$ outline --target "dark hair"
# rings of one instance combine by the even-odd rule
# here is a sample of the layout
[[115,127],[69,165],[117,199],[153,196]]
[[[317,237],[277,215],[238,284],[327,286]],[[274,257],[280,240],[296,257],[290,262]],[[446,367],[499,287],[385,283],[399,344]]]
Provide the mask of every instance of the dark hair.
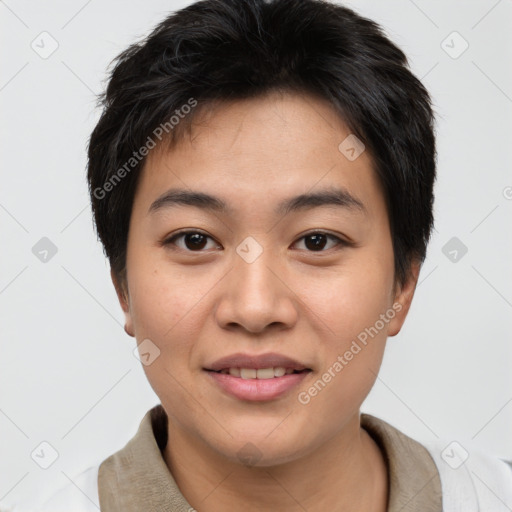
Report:
[[146,151],[157,138],[171,145],[180,139],[202,109],[217,102],[256,97],[274,91],[307,93],[328,100],[348,127],[365,145],[370,154],[386,199],[395,258],[395,280],[402,285],[414,259],[423,262],[433,226],[433,188],[436,171],[434,117],[428,92],[410,70],[405,54],[388,39],[378,24],[357,14],[348,8],[321,0],[201,0],[168,16],[143,40],[132,45],[115,58],[106,91],[99,97],[103,112],[90,138],[88,149],[88,180],[95,225],[114,274],[124,283],[127,238],[134,195]]

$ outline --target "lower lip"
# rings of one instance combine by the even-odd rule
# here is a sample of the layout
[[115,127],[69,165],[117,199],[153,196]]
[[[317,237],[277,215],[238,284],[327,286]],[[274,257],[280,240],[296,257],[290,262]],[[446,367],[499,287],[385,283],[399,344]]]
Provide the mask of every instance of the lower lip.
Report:
[[223,391],[241,400],[258,401],[263,401],[277,399],[298,385],[310,372],[308,371],[300,373],[288,374],[281,377],[276,377],[269,379],[243,379],[240,377],[235,377],[229,374],[223,374],[212,371],[207,371],[207,373]]

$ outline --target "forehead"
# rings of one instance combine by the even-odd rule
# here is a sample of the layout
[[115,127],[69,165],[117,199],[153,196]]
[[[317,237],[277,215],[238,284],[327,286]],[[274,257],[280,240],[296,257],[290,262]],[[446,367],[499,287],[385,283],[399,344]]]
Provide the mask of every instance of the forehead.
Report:
[[[264,97],[221,103],[203,111],[195,118],[190,132],[183,136],[170,150],[160,146],[149,153],[140,178],[135,200],[135,204],[143,203],[145,214],[151,211],[153,203],[171,189],[199,191],[222,199],[232,213],[245,208],[269,209],[278,214],[283,212],[283,198],[329,189],[347,192],[345,199],[363,203],[375,203],[375,195],[381,195],[370,155],[365,150],[355,158],[349,159],[343,149],[353,136],[339,115],[327,101],[306,95],[273,93]],[[278,202],[282,208],[275,207]]]

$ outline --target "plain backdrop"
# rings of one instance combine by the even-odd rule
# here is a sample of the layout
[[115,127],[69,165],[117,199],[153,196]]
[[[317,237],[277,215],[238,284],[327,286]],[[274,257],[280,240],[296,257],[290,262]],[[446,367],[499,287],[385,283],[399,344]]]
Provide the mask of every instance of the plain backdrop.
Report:
[[[183,1],[95,0],[31,2],[24,0],[0,1],[0,37],[2,52],[0,83],[1,126],[0,251],[1,356],[0,361],[0,503],[10,504],[25,500],[34,492],[49,495],[85,468],[100,461],[122,447],[133,436],[145,412],[159,402],[145,378],[141,364],[134,356],[135,340],[123,332],[124,319],[110,280],[109,267],[93,229],[85,179],[86,141],[100,114],[95,108],[95,95],[103,89],[108,62],[129,44],[141,38],[168,13],[192,2]],[[408,56],[412,70],[432,93],[437,114],[438,170],[435,207],[436,227],[409,316],[399,336],[389,339],[382,371],[362,410],[381,417],[419,441],[445,439],[469,446],[470,442],[498,456],[512,460],[512,229],[511,127],[512,123],[512,4],[511,0],[348,1],[344,4],[379,23]],[[34,454],[45,452],[46,462],[57,459],[45,470]],[[49,248],[46,262],[40,260],[37,243]]]

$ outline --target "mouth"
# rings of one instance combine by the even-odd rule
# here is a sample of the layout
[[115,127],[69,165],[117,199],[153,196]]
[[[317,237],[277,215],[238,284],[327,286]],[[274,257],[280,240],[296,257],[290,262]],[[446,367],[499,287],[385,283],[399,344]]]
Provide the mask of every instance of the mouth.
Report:
[[285,355],[277,353],[254,354],[246,353],[236,353],[222,358],[213,362],[203,369],[216,389],[229,396],[244,401],[269,401],[284,397],[290,394],[313,370],[305,364]]
[[235,377],[248,378],[261,378],[261,379],[284,376],[286,374],[308,370],[312,370],[304,363],[296,360],[288,356],[273,352],[261,354],[239,353],[232,354],[221,358],[207,365],[204,369],[208,371],[221,372],[229,374]]
[[256,369],[252,368],[243,368],[231,367],[228,369],[224,369],[216,371],[206,369],[205,373],[214,387],[224,394],[240,401],[255,402],[266,402],[287,397],[295,389],[304,381],[313,370],[307,369],[298,370],[290,368],[276,367]]
[[265,380],[284,377],[286,375],[307,373],[313,371],[308,368],[299,369],[280,367],[256,368],[248,368],[230,367],[217,370],[211,370],[205,369],[206,371],[224,375],[229,375],[233,377],[248,380],[254,379]]

